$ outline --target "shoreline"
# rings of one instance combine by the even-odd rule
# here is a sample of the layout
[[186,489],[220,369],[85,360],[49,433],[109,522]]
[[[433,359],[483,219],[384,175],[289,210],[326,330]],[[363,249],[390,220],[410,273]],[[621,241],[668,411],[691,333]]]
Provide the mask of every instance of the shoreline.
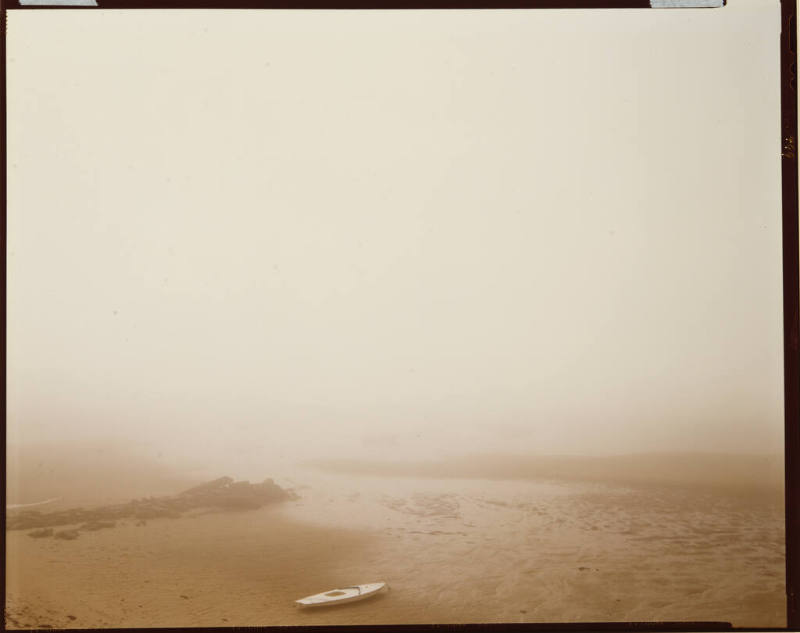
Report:
[[40,506],[48,504],[59,501],[63,498],[60,497],[57,497],[49,499],[43,501],[28,503],[6,504],[6,511],[10,510],[14,510],[33,507]]
[[[78,539],[31,538],[29,530],[7,530],[7,624],[20,628],[83,628],[421,624],[624,621],[731,621],[736,627],[785,625],[785,540],[782,508],[705,490],[691,496],[673,488],[612,487],[607,480],[593,484],[457,478],[426,479],[333,475],[317,470],[291,474],[299,496],[255,509],[196,509],[175,518],[121,518],[112,529],[81,531]],[[295,599],[339,587],[382,580],[390,583],[392,593],[362,602],[317,610],[297,610]]]
[[563,455],[526,456],[515,454],[480,454],[421,461],[377,461],[358,459],[319,459],[306,462],[305,467],[332,474],[394,478],[468,479],[526,481],[554,484],[587,484],[640,489],[682,490],[748,499],[784,503],[783,457],[778,455],[691,453],[645,453],[595,457]]

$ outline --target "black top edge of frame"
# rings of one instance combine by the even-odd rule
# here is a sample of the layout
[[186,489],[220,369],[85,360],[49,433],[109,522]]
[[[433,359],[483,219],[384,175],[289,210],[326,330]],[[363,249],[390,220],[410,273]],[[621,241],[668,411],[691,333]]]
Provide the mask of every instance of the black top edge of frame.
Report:
[[[717,631],[732,631],[737,630],[728,622],[685,622],[595,622],[573,623],[533,623],[459,624],[361,625],[331,626],[325,625],[284,627],[280,626],[220,627],[184,628],[147,628],[148,633],[185,633],[189,631],[211,632],[248,631],[278,632],[284,633],[288,630],[306,633],[318,633],[334,631],[366,631],[377,633],[444,632],[501,631],[640,631],[710,632]],[[69,629],[70,633],[93,633],[98,629]],[[110,631],[126,631],[130,629],[102,629]],[[785,630],[783,629],[754,629],[758,630]]]
[[[38,5],[21,4],[20,0],[8,0],[7,9],[153,9],[358,9],[427,9],[431,10],[442,9],[634,9],[651,8],[651,0],[228,0],[96,0],[96,5],[36,4]],[[728,0],[723,0],[722,5],[726,4]],[[691,4],[691,0],[686,0],[687,4]]]

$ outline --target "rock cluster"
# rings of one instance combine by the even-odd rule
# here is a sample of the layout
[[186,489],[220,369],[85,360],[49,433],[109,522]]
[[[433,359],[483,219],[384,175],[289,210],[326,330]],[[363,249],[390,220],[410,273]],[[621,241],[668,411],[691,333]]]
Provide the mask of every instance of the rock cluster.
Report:
[[33,538],[43,538],[53,536],[53,528],[46,528],[44,529],[34,530],[27,535]]
[[[255,485],[246,481],[236,482],[231,477],[223,477],[189,489],[173,496],[136,499],[124,504],[111,505],[87,509],[79,508],[50,512],[43,512],[36,510],[11,511],[7,517],[7,529],[12,530],[34,529],[29,535],[35,538],[50,537],[70,540],[78,537],[79,531],[92,531],[114,527],[116,521],[129,518],[137,520],[137,524],[142,525],[147,519],[160,518],[177,518],[187,511],[199,509],[234,510],[245,510],[256,509],[273,502],[289,499],[294,496],[292,492],[283,489],[269,479]],[[80,528],[53,533],[51,527],[82,524]]]
[[80,534],[79,530],[73,529],[69,529],[67,530],[62,530],[54,533],[53,537],[57,539],[68,540],[73,540],[78,538]]

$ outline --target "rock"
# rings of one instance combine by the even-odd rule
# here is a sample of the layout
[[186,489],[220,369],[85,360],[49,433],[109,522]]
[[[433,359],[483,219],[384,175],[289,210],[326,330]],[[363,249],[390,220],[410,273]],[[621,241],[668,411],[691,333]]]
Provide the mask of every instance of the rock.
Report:
[[78,530],[73,529],[69,530],[62,530],[54,533],[54,538],[65,540],[73,540],[78,538],[79,534]]
[[53,535],[53,528],[46,528],[32,531],[27,535],[33,538],[40,538],[49,537]]
[[204,494],[217,489],[226,487],[234,481],[231,477],[225,476],[191,488],[179,493],[182,496],[200,494]]
[[116,525],[114,521],[93,521],[84,524],[79,528],[80,530],[91,531],[95,531],[103,529],[113,528]]
[[150,507],[139,508],[134,515],[134,518],[141,520],[160,518],[180,518],[180,512],[163,506],[148,506]]
[[[222,477],[192,488],[170,497],[151,497],[132,500],[128,503],[98,507],[90,509],[76,508],[48,513],[32,510],[10,513],[7,517],[7,529],[19,529],[50,528],[56,526],[82,524],[80,530],[91,531],[113,527],[116,521],[129,518],[137,520],[136,526],[144,525],[147,519],[164,518],[178,518],[185,512],[199,509],[244,510],[256,509],[273,502],[297,498],[295,494],[288,492],[277,485],[269,478],[258,484],[245,481],[235,482],[231,477]],[[61,536],[57,538],[77,538]]]

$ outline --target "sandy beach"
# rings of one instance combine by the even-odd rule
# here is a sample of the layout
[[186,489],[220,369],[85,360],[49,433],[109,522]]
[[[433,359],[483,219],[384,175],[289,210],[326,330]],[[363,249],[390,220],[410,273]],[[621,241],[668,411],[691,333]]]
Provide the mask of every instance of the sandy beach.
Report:
[[[58,628],[496,622],[613,621],[729,621],[738,626],[780,626],[785,624],[783,515],[781,504],[684,489],[623,487],[600,484],[476,479],[394,478],[303,470],[278,483],[295,488],[298,498],[255,510],[234,512],[193,512],[181,518],[156,518],[141,524],[125,519],[111,529],[85,532],[72,541],[29,537],[25,530],[8,531],[6,624],[10,628]],[[392,591],[367,602],[319,610],[297,610],[292,601],[329,588],[386,579]]]
[[[333,559],[354,549],[359,540],[355,534],[304,526],[287,520],[271,509],[246,513],[205,515],[192,518],[154,520],[138,527],[130,522],[112,529],[84,534],[73,542],[28,538],[23,531],[9,534],[7,625],[12,628],[45,627],[126,627],[255,625],[266,621],[282,624],[296,622],[290,600],[307,589],[307,574],[327,585],[341,580],[329,572]],[[332,549],[329,539],[338,543]]]

